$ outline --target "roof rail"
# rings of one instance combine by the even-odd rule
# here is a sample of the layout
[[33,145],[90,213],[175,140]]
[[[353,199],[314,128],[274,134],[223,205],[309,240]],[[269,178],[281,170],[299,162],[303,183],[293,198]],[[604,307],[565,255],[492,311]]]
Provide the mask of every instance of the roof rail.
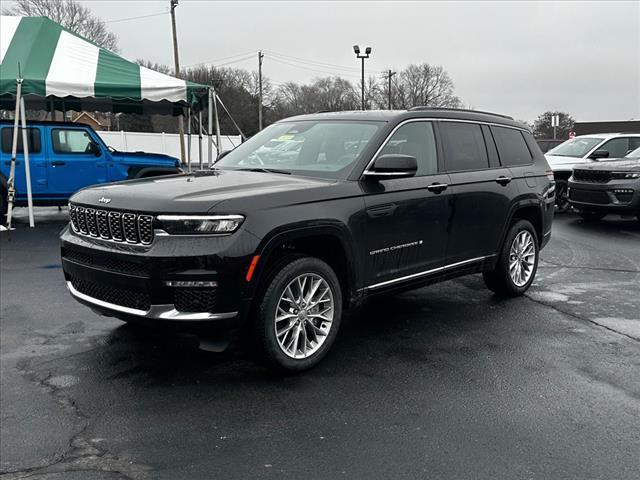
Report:
[[410,108],[409,107],[408,111],[426,111],[430,110],[441,111],[465,112],[476,113],[495,116],[512,120],[514,120],[513,117],[506,115],[490,112],[477,110],[453,108],[441,107],[417,106],[414,107]]

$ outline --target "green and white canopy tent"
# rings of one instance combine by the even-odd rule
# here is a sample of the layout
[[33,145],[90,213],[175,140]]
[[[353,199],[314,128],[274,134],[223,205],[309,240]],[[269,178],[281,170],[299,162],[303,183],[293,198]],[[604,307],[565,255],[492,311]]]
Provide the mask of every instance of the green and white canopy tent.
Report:
[[[218,102],[229,112],[210,86],[198,84],[157,72],[127,60],[112,52],[100,47],[45,17],[19,17],[2,15],[0,19],[0,108],[15,109],[14,133],[11,172],[15,170],[16,146],[20,110],[25,111],[25,103],[32,109],[53,111],[70,109],[78,111],[103,111],[131,113],[184,115],[185,111],[198,113],[200,146],[203,132],[202,111],[208,109],[208,165],[213,161],[213,129],[215,115],[216,150],[221,146],[217,107]],[[24,151],[31,227],[33,223],[29,174],[28,149]],[[23,141],[26,146],[26,122],[22,114]],[[9,205],[12,206],[12,177],[9,182]],[[202,165],[202,148],[199,147],[200,165]],[[10,226],[11,217],[10,212],[6,219]]]
[[71,108],[82,110],[98,110],[180,114],[183,107],[190,107],[198,111],[206,105],[209,87],[163,74],[129,61],[69,31],[46,17],[26,17],[2,16],[0,27],[0,99],[9,101],[16,96],[16,79],[22,78],[22,95],[49,99],[64,99]]

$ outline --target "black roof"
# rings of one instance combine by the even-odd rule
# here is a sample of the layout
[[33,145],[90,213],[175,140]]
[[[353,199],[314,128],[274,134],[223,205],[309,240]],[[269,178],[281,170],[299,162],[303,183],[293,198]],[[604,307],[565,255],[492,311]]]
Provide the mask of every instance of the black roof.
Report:
[[393,122],[400,121],[411,118],[435,118],[469,120],[490,123],[502,124],[530,130],[528,126],[516,121],[511,117],[504,115],[487,112],[473,110],[425,107],[415,107],[408,110],[364,110],[329,112],[321,112],[310,114],[300,115],[280,120],[286,122],[290,121],[311,120],[342,120],[361,121],[365,120],[374,121]]
[[[27,120],[27,126],[40,125],[68,126],[91,126],[81,122],[70,122],[43,120]],[[15,120],[0,120],[0,124],[4,125],[8,124],[13,125]],[[19,122],[19,126],[21,125]]]

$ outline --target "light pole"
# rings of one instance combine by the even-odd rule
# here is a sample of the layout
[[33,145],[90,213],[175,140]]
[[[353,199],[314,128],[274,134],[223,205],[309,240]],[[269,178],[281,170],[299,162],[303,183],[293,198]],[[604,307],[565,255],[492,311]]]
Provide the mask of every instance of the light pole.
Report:
[[362,63],[361,75],[362,103],[362,110],[365,110],[365,75],[364,62],[367,57],[368,59],[372,51],[371,47],[366,47],[364,54],[361,54],[360,48],[357,44],[352,47],[357,58],[361,59]]

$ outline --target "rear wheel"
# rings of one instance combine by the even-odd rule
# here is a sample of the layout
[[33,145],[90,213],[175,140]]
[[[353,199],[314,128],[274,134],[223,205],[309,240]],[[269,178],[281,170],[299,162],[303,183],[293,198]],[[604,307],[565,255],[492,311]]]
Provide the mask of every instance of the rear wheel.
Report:
[[305,370],[315,365],[326,355],[334,340],[340,324],[342,309],[342,301],[340,284],[333,270],[325,262],[313,257],[293,257],[280,263],[267,279],[267,285],[261,298],[254,323],[254,336],[259,351],[270,366],[279,371],[292,372]]
[[488,288],[498,294],[509,296],[518,296],[523,294],[530,286],[534,279],[537,270],[539,253],[539,246],[536,233],[531,223],[525,220],[519,220],[511,227],[506,237],[496,265],[494,270],[483,273],[484,281]]
[[600,220],[604,218],[607,214],[606,212],[593,211],[587,210],[583,210],[579,212],[579,214],[585,221],[592,222]]

